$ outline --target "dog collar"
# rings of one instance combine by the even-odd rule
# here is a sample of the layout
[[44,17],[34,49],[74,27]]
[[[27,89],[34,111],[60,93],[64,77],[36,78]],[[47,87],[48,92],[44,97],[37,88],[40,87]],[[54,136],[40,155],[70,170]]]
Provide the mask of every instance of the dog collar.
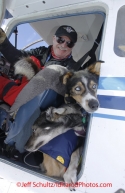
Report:
[[75,133],[79,135],[80,136],[85,137],[86,133],[86,114],[87,114],[84,110],[82,120],[83,125],[83,129],[80,131],[76,131],[75,129]]

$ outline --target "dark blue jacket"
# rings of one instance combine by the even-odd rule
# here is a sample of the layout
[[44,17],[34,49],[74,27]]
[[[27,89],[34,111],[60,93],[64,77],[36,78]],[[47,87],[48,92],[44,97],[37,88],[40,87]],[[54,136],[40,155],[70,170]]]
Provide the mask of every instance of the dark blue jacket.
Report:
[[76,148],[77,148],[78,140],[79,137],[75,135],[74,130],[70,129],[72,130],[67,131],[67,132],[56,137],[46,144],[39,149],[41,151],[44,153],[48,154],[49,155],[56,160],[57,160],[67,168],[69,164],[71,156],[71,155]]

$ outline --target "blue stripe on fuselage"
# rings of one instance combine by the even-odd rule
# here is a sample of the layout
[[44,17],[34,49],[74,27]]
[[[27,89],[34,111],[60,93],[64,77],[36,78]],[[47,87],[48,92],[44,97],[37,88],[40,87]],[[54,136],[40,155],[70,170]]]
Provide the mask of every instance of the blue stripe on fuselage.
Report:
[[94,112],[93,117],[97,117],[101,118],[110,119],[118,120],[125,121],[125,117],[123,116],[111,115],[105,114],[95,113]]
[[98,94],[98,99],[100,104],[100,108],[117,109],[115,110],[125,110],[125,97],[113,96],[99,95]]
[[114,90],[125,91],[125,77],[101,77],[100,76],[99,81],[98,89],[107,90]]
[[[108,90],[121,91],[125,91],[125,77],[101,77],[100,76],[99,81],[98,89],[103,90]],[[100,107],[103,108],[113,109],[120,110],[125,110],[125,97],[123,96],[114,96],[102,95],[98,95],[98,98],[100,103]]]
[[[103,90],[104,93],[104,90],[124,91],[125,91],[125,77],[101,77],[100,76],[99,81],[98,89]],[[125,98],[124,96],[117,96],[101,95],[99,93],[98,98],[100,104],[100,108],[110,109],[119,110],[125,110]],[[109,119],[120,120],[125,121],[125,116],[120,116],[120,114],[116,115],[112,115],[100,113],[93,113],[93,117],[97,117]],[[120,95],[120,93],[118,94]],[[108,113],[108,110],[107,111]]]

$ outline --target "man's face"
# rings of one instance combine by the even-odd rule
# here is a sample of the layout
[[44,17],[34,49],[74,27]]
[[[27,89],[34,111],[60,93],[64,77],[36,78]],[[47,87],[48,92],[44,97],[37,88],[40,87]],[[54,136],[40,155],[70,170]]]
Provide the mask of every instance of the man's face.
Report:
[[69,48],[67,45],[67,41],[69,43],[72,41],[66,36],[61,36],[62,39],[66,41],[63,43],[58,43],[57,40],[58,37],[54,36],[53,39],[53,49],[54,53],[58,58],[63,59],[67,57],[69,54],[70,56],[70,54],[72,50],[72,48]]

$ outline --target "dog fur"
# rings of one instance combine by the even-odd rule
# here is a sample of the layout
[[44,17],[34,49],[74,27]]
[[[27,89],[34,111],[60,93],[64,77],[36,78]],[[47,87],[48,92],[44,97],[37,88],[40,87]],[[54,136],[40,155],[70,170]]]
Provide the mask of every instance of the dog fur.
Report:
[[[65,104],[58,108],[51,107],[46,111],[41,113],[40,117],[36,120],[32,128],[33,128],[33,134],[26,143],[25,148],[28,151],[32,151],[32,152],[37,150],[42,146],[49,142],[50,140],[63,133],[66,132],[71,129],[74,129],[76,135],[80,136],[84,134],[85,137],[85,129],[82,122],[82,112],[80,111],[81,107],[79,105],[75,104],[75,105],[71,104],[67,105]],[[81,147],[72,153],[70,163],[68,169],[59,162],[54,159],[48,155],[44,153],[43,154],[44,159],[42,163],[40,165],[41,171],[47,175],[48,176],[56,177],[60,177],[64,179],[65,183],[72,184],[77,182],[77,171],[78,163],[80,155]],[[69,187],[71,191],[75,188]],[[80,142],[82,141],[78,141],[78,143]]]
[[25,57],[27,58],[23,58],[16,62],[14,66],[15,69],[14,72],[15,75],[19,75],[18,74],[26,76],[28,80],[31,80],[40,70],[35,63],[30,57]]
[[73,129],[76,131],[76,136],[77,134],[77,132],[84,131],[83,125],[82,122],[82,114],[80,110],[81,107],[78,105],[73,105],[71,104],[67,105],[66,104],[59,108],[50,107],[47,111],[42,112],[35,122],[34,123],[33,127],[32,125],[33,133],[33,134],[27,142],[25,146],[25,149],[29,151],[37,151],[40,147],[44,145],[57,136],[61,134],[66,132],[72,128]]
[[[84,70],[83,70],[76,72],[72,72],[70,71],[66,68],[62,66],[58,65],[51,65],[38,72],[28,83],[18,95],[14,103],[11,107],[9,111],[10,112],[12,112],[18,109],[24,104],[26,103],[43,92],[48,89],[51,89],[63,96],[65,96],[65,101],[68,102],[72,99],[77,102],[84,108],[85,104],[83,103],[88,103],[88,108],[84,110],[91,112],[89,113],[94,112],[97,107],[98,109],[98,103],[96,98],[96,103],[94,104],[96,96],[96,92],[97,88],[93,89],[91,87],[93,86],[93,82],[91,81],[91,83],[87,90],[86,87],[88,86],[84,83],[84,79],[88,81],[89,77],[89,80],[94,80],[96,87],[98,80],[98,74],[100,73],[100,69],[101,61],[98,61],[90,67]],[[80,84],[80,81],[82,85],[82,82],[83,82],[83,87],[81,85],[77,85],[78,82]],[[87,93],[91,93],[88,96]],[[89,100],[87,99],[89,96]],[[93,101],[90,99],[94,99]]]
[[[25,148],[28,151],[36,151],[42,146],[49,142],[53,138],[67,131],[71,128],[75,130],[77,136],[82,131],[86,132],[81,122],[82,118],[82,115],[79,107],[81,106],[86,111],[89,113],[95,112],[99,107],[99,103],[96,92],[97,92],[98,79],[100,71],[100,67],[101,61],[100,61],[93,64],[86,69],[76,72],[67,72],[59,78],[66,87],[66,92],[64,98],[66,103],[74,102],[79,104],[78,106],[73,104],[65,105],[57,109],[52,107],[47,110],[46,112],[42,112],[39,118],[35,122],[33,126],[34,133],[33,134],[26,143]],[[67,170],[63,165],[44,153],[44,161],[40,166],[42,171],[47,173],[45,174],[49,176],[54,176],[63,177],[64,181],[69,184],[77,182],[77,174],[78,162],[80,157],[81,147],[72,153],[70,162],[69,166]],[[71,191],[75,189],[70,187]]]
[[99,102],[97,98],[97,92],[98,80],[100,72],[100,66],[102,61],[98,61],[91,65],[87,68],[84,70],[79,71],[75,72],[68,72],[60,78],[62,78],[62,81],[65,86],[66,84],[66,92],[64,97],[65,99],[65,103],[76,102],[82,107],[85,108],[83,109],[89,113],[92,113],[98,109],[99,107]]

